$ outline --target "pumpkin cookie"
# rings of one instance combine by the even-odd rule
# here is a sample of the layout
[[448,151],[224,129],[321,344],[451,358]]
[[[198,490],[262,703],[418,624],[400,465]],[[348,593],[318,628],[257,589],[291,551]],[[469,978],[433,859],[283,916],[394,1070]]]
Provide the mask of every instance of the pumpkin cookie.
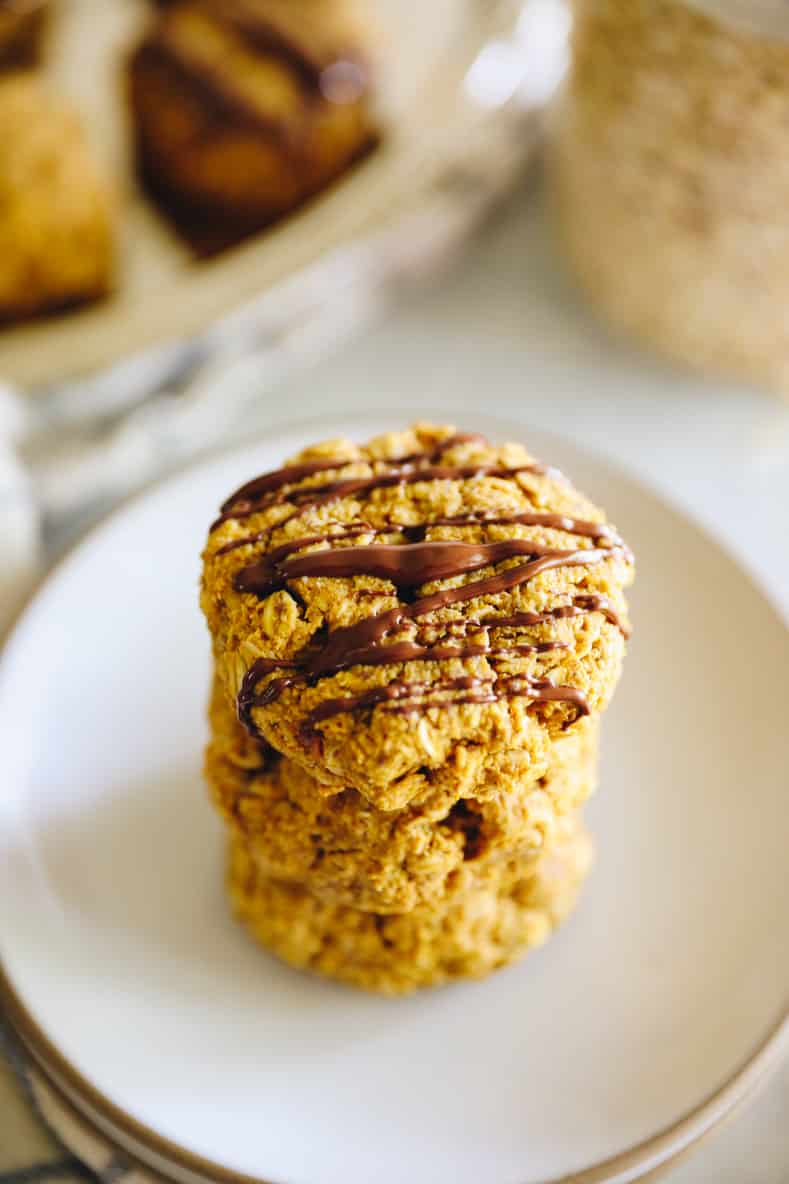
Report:
[[633,577],[632,556],[601,511],[519,444],[496,446],[448,427],[418,426],[359,445],[340,439],[309,448],[284,468],[251,480],[228,498],[211,530],[204,554],[202,597],[222,689],[249,732],[300,766],[329,795],[353,788],[381,810],[396,810],[431,793],[438,771],[450,765],[455,798],[471,798],[480,782],[517,792],[547,773],[554,741],[606,707],[619,677],[628,626],[624,590]]
[[544,943],[556,926],[570,914],[592,859],[592,845],[586,833],[574,823],[536,862],[523,864],[516,860],[495,863],[478,872],[465,865],[456,872],[441,905],[421,906],[406,914],[385,916],[327,903],[300,886],[264,877],[241,840],[233,839],[230,845],[228,891],[234,912],[257,940],[286,962],[370,991],[400,995],[460,978],[479,978],[522,957],[527,951]]
[[[466,863],[476,867],[517,854],[524,863],[551,845],[596,786],[598,721],[588,719],[554,744],[549,769],[540,780],[503,793],[496,785],[479,783],[472,798],[459,797],[453,787],[453,764],[437,772],[434,786],[399,811],[380,812],[353,788],[327,798],[303,768],[255,742],[237,721],[216,681],[210,709],[211,739],[206,752],[206,776],[214,802],[233,833],[240,837],[263,875],[304,884],[318,897],[359,909],[381,913],[407,912],[420,905],[442,902],[455,872]],[[512,753],[513,770],[517,768],[518,753]]]

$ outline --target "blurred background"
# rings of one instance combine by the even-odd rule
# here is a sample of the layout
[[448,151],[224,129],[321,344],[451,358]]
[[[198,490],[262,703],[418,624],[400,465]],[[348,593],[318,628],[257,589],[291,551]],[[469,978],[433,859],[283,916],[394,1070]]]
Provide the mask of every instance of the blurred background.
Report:
[[[630,469],[700,521],[736,553],[784,612],[789,609],[789,17],[777,0],[431,0],[161,0],[0,0],[0,627],[5,627],[53,560],[123,498],[197,457],[292,420],[354,410],[463,419],[464,410],[480,408],[567,436]],[[786,1073],[750,1112],[672,1179],[776,1184],[789,1178],[789,1146],[778,1121],[789,1099]]]

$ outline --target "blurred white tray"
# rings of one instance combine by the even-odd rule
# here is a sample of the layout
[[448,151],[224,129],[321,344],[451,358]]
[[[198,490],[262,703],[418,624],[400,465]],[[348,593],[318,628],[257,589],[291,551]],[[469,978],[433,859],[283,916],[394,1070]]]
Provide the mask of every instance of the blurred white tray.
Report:
[[535,149],[545,106],[564,72],[568,22],[565,0],[372,0],[369,9],[378,32],[382,115],[387,130],[382,145],[331,191],[282,224],[210,262],[195,263],[132,182],[119,67],[143,15],[142,0],[63,0],[61,27],[54,31],[52,72],[91,117],[97,141],[114,173],[124,179],[126,251],[118,295],[99,307],[0,333],[0,436],[13,439],[27,470],[38,511],[61,522],[94,503],[112,501],[230,435],[277,380],[330,349],[375,317],[404,285],[432,278],[497,199],[508,191]]
[[[515,0],[375,0],[369,5],[378,47],[382,120],[386,130],[381,147],[329,192],[277,226],[210,262],[195,262],[136,185],[131,167],[123,69],[125,56],[139,35],[148,7],[144,0],[65,0],[51,40],[50,73],[61,92],[70,94],[84,113],[98,152],[121,189],[120,272],[116,295],[99,305],[6,330],[0,334],[0,375],[5,381],[52,396],[52,386],[101,372],[124,358],[201,335],[222,316],[256,301],[257,315],[266,316],[265,295],[330,252],[390,224],[445,184],[449,165],[471,166],[471,176],[463,175],[472,207],[480,187],[495,191],[506,172],[529,152],[527,137],[511,140],[504,158],[495,166],[496,144],[487,142],[491,111],[532,76],[531,98],[540,98],[552,66],[544,46],[534,44],[532,14],[523,22],[523,9],[546,9],[543,0],[528,5]],[[472,168],[482,127],[487,169]],[[151,362],[132,385],[145,387],[160,369]],[[67,390],[77,404],[66,418],[82,418],[80,398]]]

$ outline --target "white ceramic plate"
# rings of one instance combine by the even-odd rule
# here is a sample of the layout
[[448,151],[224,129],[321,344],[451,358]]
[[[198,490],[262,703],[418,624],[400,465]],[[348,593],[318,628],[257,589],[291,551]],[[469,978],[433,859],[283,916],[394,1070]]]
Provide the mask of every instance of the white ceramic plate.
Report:
[[470,417],[463,421],[498,438],[520,436],[604,504],[638,554],[639,576],[632,600],[636,631],[624,679],[606,723],[603,785],[590,813],[600,858],[576,916],[548,947],[490,980],[391,1002],[299,975],[258,951],[228,918],[221,888],[222,843],[200,782],[209,643],[196,606],[198,557],[207,524],[223,493],[313,438],[344,432],[362,437],[383,429],[382,419],[312,422],[190,471],[119,512],[61,565],[22,620],[0,664],[0,744],[4,758],[4,791],[0,798],[0,953],[20,1024],[78,1105],[143,1159],[185,1179],[235,1173],[285,1184],[536,1184],[619,1156],[618,1165],[580,1176],[583,1181],[629,1180],[671,1157],[715,1123],[775,1061],[785,1043],[789,964],[786,922],[789,736],[789,634],[760,593],[731,559],[684,518],[620,472],[566,444],[519,426]]
[[293,216],[213,260],[198,265],[137,186],[133,173],[124,84],[125,60],[151,13],[148,0],[68,0],[58,7],[46,69],[58,91],[71,97],[83,114],[96,152],[119,191],[119,274],[116,294],[99,304],[0,332],[0,375],[25,387],[68,380],[97,371],[132,353],[202,332],[216,320],[311,264],[323,254],[377,227],[443,168],[450,142],[457,142],[479,114],[463,81],[472,63],[490,40],[512,34],[521,5],[513,0],[369,0],[368,7],[378,61],[381,120],[386,130],[381,147],[329,191]]

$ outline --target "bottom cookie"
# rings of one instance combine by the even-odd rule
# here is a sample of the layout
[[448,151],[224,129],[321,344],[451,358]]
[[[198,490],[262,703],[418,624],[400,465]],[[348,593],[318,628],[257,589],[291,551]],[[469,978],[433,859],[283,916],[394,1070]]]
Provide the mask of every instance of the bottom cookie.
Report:
[[227,887],[234,912],[258,941],[287,963],[367,990],[394,995],[463,978],[480,978],[513,962],[546,941],[553,929],[570,914],[592,859],[592,842],[578,820],[573,820],[536,862],[504,861],[474,872],[467,865],[459,869],[442,904],[418,907],[406,914],[380,915],[318,899],[301,886],[262,876],[242,840],[231,838]]

